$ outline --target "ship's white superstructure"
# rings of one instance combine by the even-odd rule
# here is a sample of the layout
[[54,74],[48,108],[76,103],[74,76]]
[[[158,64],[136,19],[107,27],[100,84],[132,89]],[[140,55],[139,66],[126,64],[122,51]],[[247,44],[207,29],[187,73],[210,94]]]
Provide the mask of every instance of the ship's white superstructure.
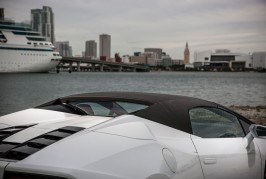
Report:
[[46,41],[45,37],[43,37],[37,32],[32,31],[30,26],[26,24],[18,23],[8,20],[0,20],[0,72],[47,72],[52,69],[56,67],[62,57],[55,50],[55,48],[51,42]]

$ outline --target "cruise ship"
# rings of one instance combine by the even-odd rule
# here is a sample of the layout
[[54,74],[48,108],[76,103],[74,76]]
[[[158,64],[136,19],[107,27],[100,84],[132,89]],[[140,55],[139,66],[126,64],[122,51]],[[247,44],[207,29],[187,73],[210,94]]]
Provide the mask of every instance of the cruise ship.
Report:
[[62,58],[58,52],[56,52],[55,48],[51,42],[46,41],[45,37],[41,36],[39,32],[34,32],[29,24],[19,23],[15,23],[14,21],[5,19],[1,19],[0,22],[0,73],[17,72],[47,72],[55,68],[59,63],[61,58]]

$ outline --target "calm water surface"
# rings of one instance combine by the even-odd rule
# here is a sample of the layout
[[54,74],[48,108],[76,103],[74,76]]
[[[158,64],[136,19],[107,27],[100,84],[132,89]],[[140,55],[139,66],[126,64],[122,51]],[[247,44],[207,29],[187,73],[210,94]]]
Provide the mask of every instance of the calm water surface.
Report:
[[253,106],[262,105],[266,105],[266,73],[251,73],[201,72],[161,72],[139,73],[118,73],[83,72],[77,73],[66,73],[54,74],[56,73],[40,74],[0,74],[0,115],[2,115],[36,106],[62,96],[80,93],[106,91],[130,91],[149,92],[171,94],[182,95],[200,98],[226,105],[248,105]]

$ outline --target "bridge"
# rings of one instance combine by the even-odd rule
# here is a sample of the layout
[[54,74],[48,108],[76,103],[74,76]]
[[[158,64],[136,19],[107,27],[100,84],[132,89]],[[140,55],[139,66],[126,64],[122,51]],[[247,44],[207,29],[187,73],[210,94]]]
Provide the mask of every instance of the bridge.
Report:
[[60,61],[59,65],[57,67],[57,71],[59,74],[60,70],[67,70],[71,73],[73,71],[100,71],[98,72],[109,71],[128,72],[148,72],[150,67],[146,66],[138,65],[122,63],[112,62],[108,61],[94,60],[90,58],[80,57],[63,57]]

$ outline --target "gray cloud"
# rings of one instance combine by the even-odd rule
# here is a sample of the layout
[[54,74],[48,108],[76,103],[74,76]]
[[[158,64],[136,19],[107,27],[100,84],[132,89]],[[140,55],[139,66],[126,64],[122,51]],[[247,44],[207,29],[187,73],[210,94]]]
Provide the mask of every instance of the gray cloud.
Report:
[[52,6],[55,16],[55,31],[57,40],[69,40],[71,45],[73,46],[74,54],[80,54],[84,49],[85,40],[98,40],[101,33],[109,33],[112,37],[112,55],[116,52],[120,52],[120,54],[131,54],[135,51],[139,51],[146,47],[160,47],[175,58],[182,58],[185,44],[187,40],[190,46],[191,52],[195,51],[219,48],[227,48],[238,51],[247,52],[261,50],[266,50],[266,0],[226,0],[222,1],[218,0],[77,0],[73,1],[57,0],[1,0],[0,6],[6,8],[6,16],[11,17],[17,21],[30,20],[30,9],[35,8],[40,8],[44,5]]

